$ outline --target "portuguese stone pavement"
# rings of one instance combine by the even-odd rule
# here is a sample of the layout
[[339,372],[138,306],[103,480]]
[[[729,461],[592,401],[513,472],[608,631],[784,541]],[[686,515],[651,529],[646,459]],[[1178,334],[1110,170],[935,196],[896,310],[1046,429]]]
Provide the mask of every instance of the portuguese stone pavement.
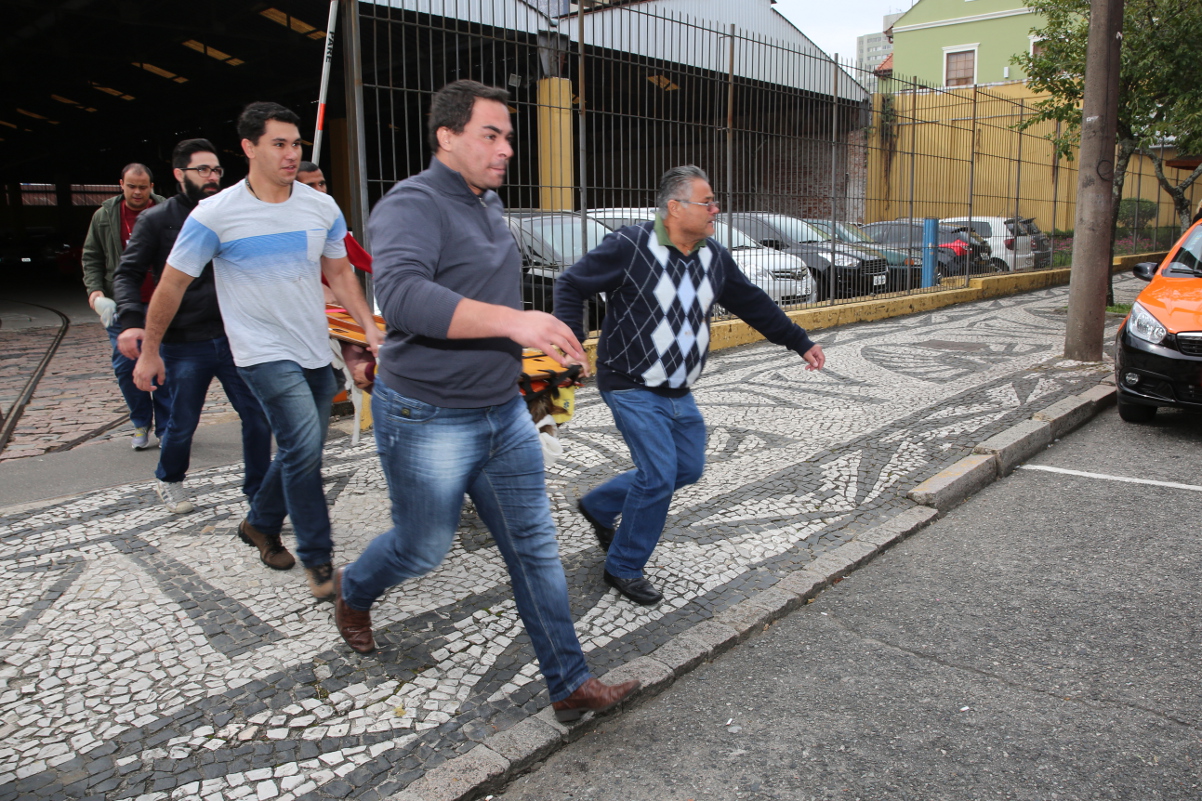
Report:
[[[373,613],[380,651],[361,657],[343,646],[332,624],[332,606],[309,598],[302,573],[266,571],[232,533],[243,513],[237,467],[208,470],[188,479],[198,511],[181,517],[164,512],[147,483],[69,497],[34,508],[0,510],[1,563],[7,589],[0,606],[0,799],[265,799],[387,798],[435,766],[544,708],[549,700],[515,609],[500,556],[469,508],[452,554],[435,573],[390,591]],[[708,468],[701,482],[677,494],[664,537],[647,571],[667,599],[656,608],[634,607],[603,586],[601,553],[573,506],[578,495],[629,464],[626,450],[594,388],[579,390],[577,415],[563,433],[566,455],[547,475],[580,640],[597,675],[653,650],[675,634],[759,591],[870,525],[909,507],[908,489],[967,454],[975,444],[1061,398],[1096,385],[1108,368],[1062,360],[1067,288],[1054,289],[817,333],[828,354],[828,370],[810,374],[796,355],[765,343],[713,354],[695,396],[709,424]],[[368,438],[355,448],[343,439],[330,443],[324,473],[340,562],[352,559],[390,523],[380,466]]]

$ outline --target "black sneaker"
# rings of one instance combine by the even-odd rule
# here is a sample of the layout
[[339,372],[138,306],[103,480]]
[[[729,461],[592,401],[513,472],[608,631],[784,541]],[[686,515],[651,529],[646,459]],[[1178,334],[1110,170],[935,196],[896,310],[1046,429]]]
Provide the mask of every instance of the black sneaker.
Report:
[[333,574],[332,564],[328,563],[312,567],[306,567],[310,591],[314,597],[323,600],[330,600],[334,597]]

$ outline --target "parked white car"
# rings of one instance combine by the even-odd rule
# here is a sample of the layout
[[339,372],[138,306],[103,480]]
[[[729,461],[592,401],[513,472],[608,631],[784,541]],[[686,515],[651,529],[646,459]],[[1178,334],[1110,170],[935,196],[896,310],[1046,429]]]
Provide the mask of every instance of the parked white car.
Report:
[[1009,271],[1034,269],[1036,262],[1036,258],[1026,223],[1027,218],[1000,217],[958,217],[942,219],[941,224],[967,226],[984,239],[991,249],[990,260],[995,269]]
[[[786,305],[817,302],[817,286],[806,263],[798,257],[759,245],[744,233],[716,219],[714,239],[729,248],[736,263],[749,280],[761,288],[779,305]],[[656,208],[605,208],[588,210],[587,216],[611,229],[653,220]]]

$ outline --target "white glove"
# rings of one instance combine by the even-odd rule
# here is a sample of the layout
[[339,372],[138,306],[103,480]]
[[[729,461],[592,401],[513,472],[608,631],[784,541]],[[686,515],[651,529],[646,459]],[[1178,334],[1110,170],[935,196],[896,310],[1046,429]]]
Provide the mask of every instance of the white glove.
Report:
[[114,300],[105,296],[100,296],[94,301],[93,308],[100,317],[102,323],[106,328],[112,325],[115,319],[117,311],[117,305]]

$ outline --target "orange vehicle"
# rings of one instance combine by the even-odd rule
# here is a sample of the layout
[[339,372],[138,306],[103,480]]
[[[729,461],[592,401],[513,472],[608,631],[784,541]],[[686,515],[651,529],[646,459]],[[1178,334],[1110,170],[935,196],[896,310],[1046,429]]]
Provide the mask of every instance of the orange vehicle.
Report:
[[1162,263],[1148,262],[1135,265],[1132,273],[1150,283],[1139,295],[1117,335],[1115,356],[1118,412],[1126,422],[1150,422],[1159,407],[1164,406],[1202,412],[1202,220],[1187,230]]

